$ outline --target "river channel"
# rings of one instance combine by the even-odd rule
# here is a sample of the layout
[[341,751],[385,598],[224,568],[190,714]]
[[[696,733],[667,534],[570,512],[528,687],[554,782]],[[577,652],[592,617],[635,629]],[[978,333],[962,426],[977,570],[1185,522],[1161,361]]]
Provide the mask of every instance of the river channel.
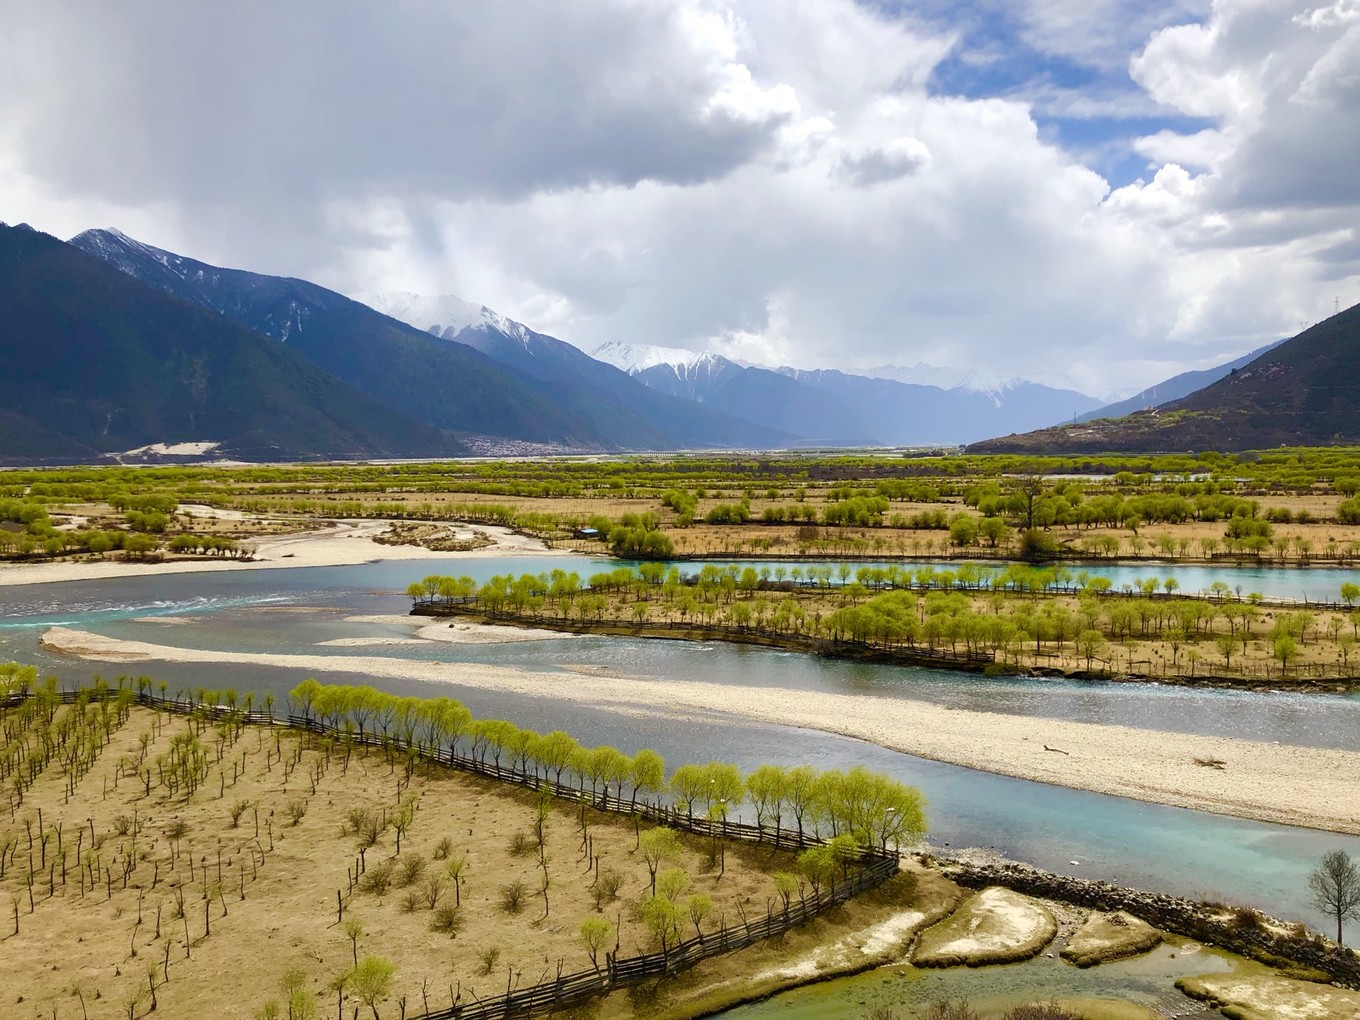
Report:
[[[1360,698],[1191,689],[1182,687],[989,678],[932,670],[849,663],[739,646],[591,637],[475,645],[410,642],[411,627],[398,621],[358,622],[348,617],[396,617],[410,610],[405,585],[431,572],[477,577],[565,568],[587,575],[619,565],[600,558],[474,557],[374,563],[340,567],[219,571],[0,588],[0,659],[33,662],[71,682],[126,672],[166,681],[172,688],[226,688],[281,696],[307,674],[283,667],[210,663],[138,662],[129,667],[85,662],[45,652],[37,642],[47,627],[64,626],[120,638],[224,651],[385,656],[411,660],[467,661],[561,672],[564,691],[576,676],[563,665],[595,665],[651,677],[892,696],[988,711],[1360,750]],[[921,787],[929,801],[930,842],[942,847],[981,847],[1058,872],[1179,894],[1248,904],[1321,927],[1325,921],[1307,906],[1305,875],[1324,851],[1341,847],[1360,857],[1360,839],[1093,794],[931,762],[819,731],[760,724],[716,713],[627,715],[548,697],[519,696],[409,678],[371,681],[396,693],[457,696],[478,715],[507,718],[523,727],[568,729],[585,743],[612,743],[627,752],[653,746],[672,764],[723,758],[747,769],[766,762],[837,767],[860,763]],[[1223,567],[1199,583],[1184,569],[1171,570],[1190,592],[1215,580],[1282,597],[1332,598],[1349,571],[1236,571]],[[322,681],[370,682],[365,676],[312,671]]]

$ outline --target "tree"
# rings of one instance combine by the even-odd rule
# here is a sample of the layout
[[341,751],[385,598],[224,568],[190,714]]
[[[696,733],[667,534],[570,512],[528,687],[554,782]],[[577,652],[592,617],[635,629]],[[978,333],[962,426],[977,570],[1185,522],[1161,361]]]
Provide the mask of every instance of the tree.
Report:
[[681,852],[681,846],[677,833],[669,828],[657,827],[643,833],[639,841],[641,852],[648,869],[652,895],[656,894],[657,869],[663,861],[679,859]]
[[649,749],[641,749],[631,760],[631,771],[630,780],[633,787],[633,806],[639,794],[654,793],[662,791],[665,787],[665,763],[661,755]]
[[1080,632],[1077,637],[1076,642],[1079,654],[1085,658],[1088,672],[1092,669],[1093,660],[1103,655],[1106,649],[1106,640],[1098,630],[1088,629]]
[[1297,656],[1298,645],[1290,635],[1280,635],[1274,639],[1274,654],[1281,662],[1282,672],[1287,670],[1289,661]]
[[607,920],[597,917],[591,917],[582,922],[579,932],[581,942],[588,951],[593,967],[598,971],[598,954],[608,943],[613,934],[613,926]]
[[667,952],[671,946],[679,940],[681,924],[686,915],[681,906],[665,897],[653,895],[644,901],[642,908],[642,918],[648,930],[663,952]]
[[396,965],[384,959],[367,955],[362,961],[349,972],[347,983],[361,1001],[371,1009],[375,1020],[381,1020],[376,1004],[390,994]]
[[1345,850],[1336,850],[1324,854],[1318,866],[1309,874],[1308,881],[1312,906],[1336,919],[1338,944],[1343,944],[1343,923],[1345,919],[1360,920],[1360,870]]

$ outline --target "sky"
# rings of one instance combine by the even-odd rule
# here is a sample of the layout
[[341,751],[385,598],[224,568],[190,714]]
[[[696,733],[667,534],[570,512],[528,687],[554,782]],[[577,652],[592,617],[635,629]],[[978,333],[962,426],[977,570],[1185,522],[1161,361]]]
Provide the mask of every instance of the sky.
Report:
[[210,2],[206,0],[9,0],[0,7],[0,218],[68,237],[91,226],[114,226],[141,240],[213,263],[310,279],[346,292],[393,290],[460,295],[588,350],[609,340],[710,350],[757,363],[857,371],[922,363],[996,379],[1027,378],[1118,398],[1181,370],[1221,363],[1360,301],[1360,0],[557,0]]

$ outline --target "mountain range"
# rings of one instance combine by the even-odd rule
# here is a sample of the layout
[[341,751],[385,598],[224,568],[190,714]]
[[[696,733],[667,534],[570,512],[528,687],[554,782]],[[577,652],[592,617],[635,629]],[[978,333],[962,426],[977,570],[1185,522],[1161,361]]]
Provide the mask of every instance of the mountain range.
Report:
[[1066,425],[989,440],[969,446],[969,452],[1094,453],[1098,452],[1239,451],[1287,445],[1360,445],[1360,377],[1355,370],[1360,361],[1360,304],[1339,312],[1293,337],[1272,346],[1243,365],[1231,368],[1226,375],[1186,396],[1134,414]]
[[[1080,393],[1022,381],[980,385],[972,374],[950,388],[901,380],[939,372],[927,366],[885,367],[868,375],[748,365],[714,354],[612,341],[589,353],[462,298],[376,292],[349,297],[306,281],[216,266],[137,241],[114,229],[88,230],[65,242],[28,228],[0,226],[0,339],[12,369],[0,385],[0,455],[11,461],[86,460],[108,455],[204,452],[243,459],[445,456],[469,453],[600,451],[817,446],[950,445],[1118,412]],[[1180,375],[1130,399],[1140,405],[1246,369],[1241,359],[1217,369]]]
[[1099,402],[1086,395],[1019,380],[990,390],[961,385],[948,389],[882,377],[874,378],[831,370],[802,370],[786,366],[775,369],[743,365],[712,353],[610,342],[594,349],[591,355],[617,365],[652,387],[734,413],[743,413],[788,431],[801,432],[812,442],[827,445],[953,445],[995,435],[1000,431],[1033,428],[1095,408]]
[[226,318],[168,296],[120,272],[101,259],[31,228],[0,226],[0,324],[6,370],[0,374],[0,454],[12,462],[91,461],[106,453],[154,444],[212,440],[217,455],[252,460],[444,455],[461,448],[438,430],[356,392],[293,350]]

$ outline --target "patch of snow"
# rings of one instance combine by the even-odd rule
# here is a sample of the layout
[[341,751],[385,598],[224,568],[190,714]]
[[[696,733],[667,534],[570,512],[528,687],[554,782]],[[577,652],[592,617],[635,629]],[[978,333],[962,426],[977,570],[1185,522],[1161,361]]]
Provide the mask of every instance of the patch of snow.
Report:
[[659,365],[669,365],[677,369],[678,374],[685,375],[708,366],[715,366],[726,360],[719,355],[685,349],[651,345],[632,345],[617,341],[610,341],[595,348],[588,353],[597,360],[611,364],[631,374]]
[[213,441],[197,441],[170,444],[164,443],[156,443],[123,452],[120,456],[144,456],[148,455],[169,456],[204,456],[218,449],[221,443]]
[[428,332],[450,336],[464,329],[486,323],[488,315],[503,319],[481,305],[469,302],[455,295],[432,296],[400,291],[375,291],[350,294],[353,299],[391,317]]

